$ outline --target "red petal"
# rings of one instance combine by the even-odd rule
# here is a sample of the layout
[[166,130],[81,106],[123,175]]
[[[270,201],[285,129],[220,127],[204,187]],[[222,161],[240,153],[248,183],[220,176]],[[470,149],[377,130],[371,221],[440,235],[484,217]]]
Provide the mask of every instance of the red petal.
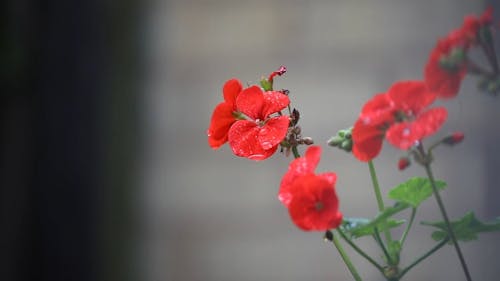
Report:
[[288,96],[279,91],[268,91],[263,93],[264,95],[265,105],[263,110],[262,111],[263,116],[266,117],[273,113],[279,112],[285,108],[289,105],[290,101]]
[[431,53],[427,63],[425,67],[424,74],[426,85],[431,91],[436,92],[439,98],[447,99],[455,97],[457,95],[460,88],[461,82],[466,74],[466,69],[465,64],[455,71],[453,71],[444,69],[440,64],[440,60],[442,56],[447,55],[453,46],[451,41],[445,38],[438,41],[436,46]]
[[382,147],[383,137],[383,132],[375,126],[370,125],[366,125],[363,120],[358,120],[355,124],[352,131],[353,147],[352,151],[355,157],[360,160],[366,162],[371,160],[377,156],[380,152]]
[[263,149],[258,140],[259,132],[261,128],[251,121],[245,120],[239,120],[231,126],[228,135],[229,144],[233,152],[237,156],[244,157],[248,158],[252,160],[263,160],[271,156],[276,150],[277,146],[267,150]]
[[423,136],[423,132],[419,126],[414,126],[414,122],[402,122],[394,125],[390,127],[386,133],[386,138],[388,142],[397,147],[401,149],[406,150],[415,145],[417,141],[421,140]]
[[422,137],[426,137],[435,133],[443,124],[447,118],[447,112],[446,108],[442,107],[437,107],[428,110],[420,115],[418,117],[414,122],[414,126],[419,127],[422,132]]
[[279,144],[285,137],[287,133],[289,124],[289,116],[280,116],[278,117],[272,118],[267,121],[264,126],[260,128],[258,139],[262,148],[266,150],[271,148]]
[[264,120],[266,116],[262,116],[262,110],[264,106],[264,96],[262,90],[257,86],[252,86],[245,89],[240,93],[236,99],[236,108],[241,112],[245,114],[249,117],[255,120],[259,119],[260,120]]
[[376,125],[385,123],[389,123],[393,122],[394,111],[394,107],[392,102],[386,94],[377,94],[364,105],[361,112],[359,119],[362,119],[366,125]]
[[240,81],[236,79],[230,79],[224,84],[223,88],[223,92],[224,100],[228,103],[234,106],[238,95],[242,90],[243,89],[242,85]]
[[333,185],[323,178],[315,175],[306,175],[298,178],[294,181],[291,190],[293,196],[289,208],[289,213],[293,222],[301,229],[307,231],[315,230],[320,231],[324,231],[338,227],[342,221],[342,215],[339,211],[339,201],[334,189]]
[[211,119],[210,125],[207,131],[208,137],[208,142],[211,147],[215,149],[219,147],[225,143],[228,139],[228,132],[231,126],[236,120],[232,114],[233,110],[233,106],[225,102],[221,102],[214,110]]
[[[294,179],[300,176],[309,174],[313,174],[315,169],[320,161],[321,150],[321,146],[310,146],[306,151],[304,157],[300,157],[292,161],[289,166],[287,173],[283,177],[280,185],[280,189],[278,195],[279,200],[286,206],[288,206],[291,200],[290,188],[292,184]],[[330,181],[332,179],[327,179]],[[334,179],[332,183],[334,183]]]
[[400,81],[393,84],[388,91],[388,95],[393,102],[398,110],[403,110],[406,114],[415,116],[423,109],[429,105],[434,101],[436,97],[436,93],[429,91],[424,81],[410,80],[407,81]]

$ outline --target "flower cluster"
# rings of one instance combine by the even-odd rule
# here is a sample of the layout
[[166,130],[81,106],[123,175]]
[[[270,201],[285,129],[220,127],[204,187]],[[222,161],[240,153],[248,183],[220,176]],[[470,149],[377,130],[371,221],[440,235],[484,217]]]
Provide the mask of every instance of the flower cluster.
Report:
[[[300,115],[298,110],[290,107],[289,91],[273,91],[274,77],[283,75],[287,70],[283,66],[260,81],[260,86],[252,85],[244,88],[239,80],[233,79],[226,82],[223,88],[224,101],[215,106],[207,133],[209,145],[215,150],[227,142],[235,155],[253,160],[264,160],[274,154],[280,146],[286,157],[292,152],[294,157],[280,183],[278,198],[287,209],[293,224],[305,231],[326,231],[325,238],[334,243],[356,281],[361,279],[333,233],[333,228],[358,253],[378,269],[387,280],[400,280],[411,268],[446,244],[454,244],[467,280],[472,281],[457,241],[474,240],[479,232],[500,231],[500,221],[496,220],[490,223],[482,223],[469,213],[458,221],[450,222],[439,193],[446,185],[444,181],[435,180],[431,168],[433,149],[440,145],[453,146],[463,141],[465,134],[457,132],[444,137],[425,150],[423,142],[426,138],[438,132],[447,119],[448,113],[444,106],[432,106],[436,100],[456,97],[463,79],[468,74],[478,75],[481,79],[479,85],[480,90],[495,94],[500,92],[500,70],[492,41],[493,11],[490,7],[480,17],[466,16],[462,26],[439,39],[425,66],[423,80],[404,80],[393,83],[386,92],[377,94],[364,104],[357,119],[351,127],[340,131],[328,141],[328,145],[336,147],[354,155],[358,160],[368,163],[379,212],[373,219],[343,217],[336,192],[337,175],[333,172],[315,173],[321,157],[321,146],[309,146],[302,157],[297,149],[298,145],[310,145],[314,143],[310,137],[303,138],[298,123]],[[418,206],[432,195],[436,198],[444,222],[422,222],[439,230],[432,232],[432,238],[439,243],[404,268],[400,267],[400,255],[404,241],[411,228]],[[427,178],[414,177],[392,189],[388,195],[396,203],[389,207],[384,204],[372,159],[380,154],[384,140],[407,153],[396,163],[399,170],[407,169],[413,161],[425,167]],[[385,265],[381,265],[356,245],[353,239],[370,235],[381,249]],[[491,69],[486,70],[473,62],[467,55],[473,47],[480,47],[488,59]],[[392,239],[391,229],[407,223],[401,238]],[[407,209],[413,210],[407,222],[393,216]],[[380,238],[382,232],[385,236],[385,242]],[[287,107],[288,115],[282,112]]]

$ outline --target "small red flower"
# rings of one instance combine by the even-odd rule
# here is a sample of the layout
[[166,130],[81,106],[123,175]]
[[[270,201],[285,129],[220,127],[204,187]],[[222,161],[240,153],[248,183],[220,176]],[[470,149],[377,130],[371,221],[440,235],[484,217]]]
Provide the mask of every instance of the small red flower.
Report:
[[285,137],[287,133],[289,124],[289,117],[284,115],[272,116],[271,115],[278,112],[287,107],[290,102],[288,96],[278,91],[269,91],[263,92],[258,86],[252,86],[243,90],[236,99],[236,111],[246,116],[245,120],[237,120],[230,128],[228,134],[229,144],[234,154],[241,157],[245,157],[254,160],[262,160],[268,158],[276,151],[279,144]]
[[[320,160],[321,150],[321,146],[310,146],[306,151],[304,156],[293,160],[290,164],[287,172],[282,179],[278,196],[279,200],[286,206],[288,207],[292,198],[290,190],[294,180],[301,176],[314,174],[314,172]],[[333,185],[336,180],[336,173],[328,172],[317,175],[323,178]]]
[[228,141],[228,133],[232,124],[237,121],[234,115],[236,108],[236,99],[242,90],[243,88],[241,82],[236,79],[231,79],[226,82],[223,88],[223,93],[224,101],[218,104],[214,110],[211,119],[210,125],[207,131],[209,145],[214,149],[218,148]]
[[401,81],[393,84],[387,93],[374,96],[371,100],[367,102],[363,108],[359,118],[355,123],[352,131],[353,143],[353,153],[360,161],[368,161],[376,157],[381,150],[384,137],[393,145],[401,149],[405,150],[416,144],[416,142],[436,132],[444,122],[447,116],[447,112],[445,108],[436,108],[425,110],[436,98],[436,94],[428,90],[424,82],[420,81]]
[[339,203],[335,190],[336,174],[332,172],[317,174],[314,171],[320,161],[321,147],[317,146],[310,146],[306,151],[304,156],[293,160],[290,164],[287,172],[282,179],[278,196],[279,200],[288,208],[292,221],[300,228],[307,231],[312,230],[322,231],[335,228],[342,222],[342,215],[338,209]]
[[339,209],[339,201],[334,189],[334,185],[324,178],[313,174],[301,176],[294,180],[290,188],[290,192],[294,195],[288,207],[289,213],[292,220],[298,227],[305,231],[324,231],[338,227],[342,221],[342,215]]

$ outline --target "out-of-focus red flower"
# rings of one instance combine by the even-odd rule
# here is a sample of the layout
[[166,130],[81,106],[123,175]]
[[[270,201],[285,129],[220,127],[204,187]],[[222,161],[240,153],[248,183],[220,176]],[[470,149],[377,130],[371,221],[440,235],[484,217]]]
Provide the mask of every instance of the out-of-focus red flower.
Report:
[[292,220],[300,229],[307,231],[324,231],[338,227],[342,221],[342,215],[339,209],[339,201],[332,183],[320,176],[312,174],[297,177],[291,184],[290,191],[293,196],[288,207],[289,213]]
[[479,37],[480,29],[492,24],[493,20],[493,8],[490,6],[481,16],[477,17],[473,15],[466,16],[461,27],[452,31],[443,38],[439,39],[436,45],[430,54],[424,70],[424,75],[426,83],[430,90],[436,92],[439,98],[447,99],[455,97],[458,93],[462,81],[467,71],[467,53],[470,47],[478,45],[480,40]]
[[365,104],[359,117],[355,123],[352,131],[353,143],[353,153],[360,161],[369,161],[377,156],[381,150],[384,137],[393,145],[401,149],[405,150],[416,144],[416,142],[436,132],[444,122],[447,116],[447,110],[441,107],[425,110],[436,99],[436,94],[428,89],[423,81],[410,80],[408,81],[400,81],[393,84],[385,94],[378,94]]
[[[292,194],[290,190],[294,180],[301,176],[314,174],[314,172],[320,160],[321,150],[321,146],[310,146],[306,151],[304,156],[293,160],[290,164],[287,172],[282,179],[278,195],[279,200],[286,206],[288,207],[290,203],[292,198]],[[331,172],[328,172],[317,175],[324,179],[333,185],[336,180],[336,174]]]
[[236,110],[236,99],[242,90],[243,88],[241,82],[236,79],[230,79],[223,85],[223,93],[224,101],[218,104],[214,109],[209,127],[207,131],[209,145],[214,149],[218,148],[228,141],[228,133],[231,126],[237,120],[234,114]]
[[342,222],[342,214],[338,211],[339,202],[335,190],[336,174],[332,172],[328,172],[320,174],[315,174],[315,170],[319,162],[321,153],[321,147],[317,146],[310,146],[306,151],[304,156],[293,160],[290,164],[287,172],[282,179],[278,196],[279,200],[288,208],[292,221],[300,228],[307,231],[314,230],[322,231],[335,228]]
[[282,115],[278,116],[271,116],[276,113],[287,107],[290,102],[288,96],[278,91],[268,91],[264,92],[257,86],[252,86],[243,90],[236,98],[236,111],[244,116],[245,120],[238,120],[231,125],[228,134],[228,138],[229,144],[234,154],[241,157],[245,157],[254,160],[262,160],[267,158],[273,154],[282,140],[284,139],[287,133],[289,124],[289,116]]

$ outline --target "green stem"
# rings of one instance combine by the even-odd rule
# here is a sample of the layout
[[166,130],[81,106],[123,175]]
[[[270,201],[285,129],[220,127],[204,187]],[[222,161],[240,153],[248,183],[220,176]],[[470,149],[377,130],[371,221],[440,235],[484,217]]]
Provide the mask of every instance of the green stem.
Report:
[[345,251],[342,246],[338,238],[335,234],[332,233],[332,240],[331,240],[337,249],[344,262],[348,268],[353,277],[356,281],[362,281],[362,280],[355,267]]
[[447,237],[446,239],[445,239],[436,245],[426,253],[420,257],[418,258],[404,269],[401,271],[398,277],[400,279],[412,268],[431,255],[446,244],[449,240]]
[[295,146],[292,146],[292,152],[293,154],[295,159],[300,157],[300,153],[298,151],[297,146],[293,145]]
[[387,250],[387,249],[382,241],[377,227],[375,227],[374,230],[374,237],[376,241],[379,245],[383,252],[386,257],[387,261],[387,263],[391,265],[393,264],[391,256]]
[[400,240],[400,243],[401,249],[406,239],[410,229],[413,223],[416,213],[416,208],[412,208],[412,210],[411,214],[410,219],[404,232]]
[[346,242],[347,243],[360,255],[373,265],[375,267],[383,274],[384,270],[382,266],[378,264],[375,260],[368,255],[355,244],[353,243],[351,239],[349,239],[343,231],[339,228],[337,228],[337,231]]
[[448,231],[448,235],[451,239],[453,243],[458,256],[465,275],[468,281],[473,281],[470,274],[466,263],[457,240],[453,230],[442,200],[437,188],[434,177],[432,171],[430,167],[430,163],[425,163],[424,166],[432,187],[434,196],[435,196],[437,202],[444,220]]
[[[377,202],[379,212],[383,212],[385,208],[381,193],[375,168],[372,160],[368,162],[370,174]],[[385,228],[384,232],[387,243],[390,243],[392,240],[391,234],[389,230],[390,229]]]

